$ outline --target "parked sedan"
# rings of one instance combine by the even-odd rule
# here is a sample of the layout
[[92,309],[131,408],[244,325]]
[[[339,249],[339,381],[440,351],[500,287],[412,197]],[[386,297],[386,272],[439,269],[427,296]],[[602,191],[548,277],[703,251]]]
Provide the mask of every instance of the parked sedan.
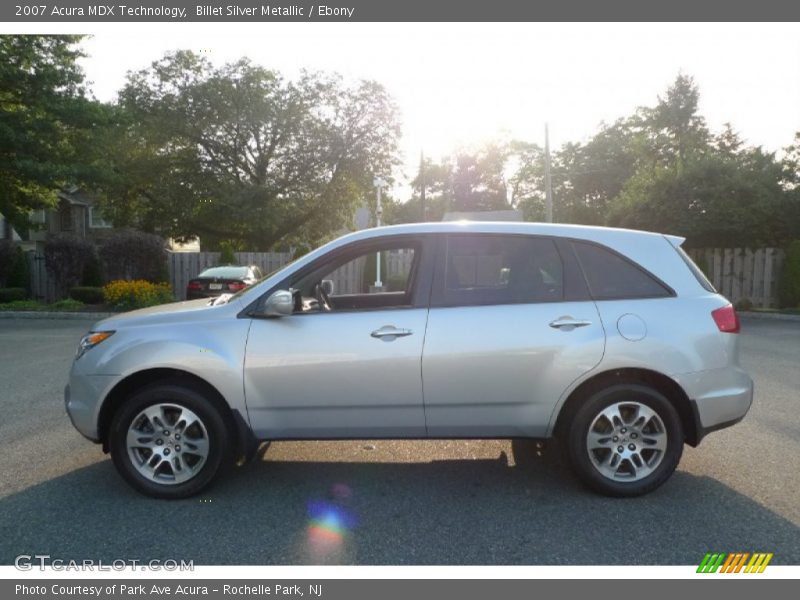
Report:
[[228,293],[236,293],[260,280],[263,276],[258,266],[245,266],[227,265],[205,269],[199,275],[188,282],[186,292],[187,299],[208,298],[215,297]]
[[284,439],[463,438],[559,439],[574,472],[590,489],[613,496],[635,496],[654,490],[671,476],[686,444],[696,447],[707,433],[738,423],[749,410],[753,395],[752,379],[738,366],[739,322],[733,306],[717,292],[681,248],[682,237],[628,230],[533,223],[428,223],[365,230],[342,237],[302,257],[257,284],[212,304],[201,300],[134,311],[101,321],[81,340],[65,393],[67,410],[75,427],[86,437],[103,445],[123,478],[141,493],[163,498],[182,498],[202,491],[227,466],[254,455],[259,442]]

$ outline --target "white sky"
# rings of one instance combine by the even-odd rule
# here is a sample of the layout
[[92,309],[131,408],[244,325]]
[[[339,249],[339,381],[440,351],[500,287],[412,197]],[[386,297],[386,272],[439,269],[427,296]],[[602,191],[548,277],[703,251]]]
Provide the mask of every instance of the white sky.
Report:
[[701,93],[701,112],[714,130],[729,120],[748,142],[776,151],[789,144],[800,127],[800,24],[456,24],[294,23],[242,24],[41,24],[29,26],[28,32],[88,32],[95,35],[84,44],[90,56],[83,64],[98,99],[111,100],[124,82],[126,70],[143,68],[169,50],[184,48],[202,52],[217,64],[244,57],[293,77],[303,68],[337,72],[350,79],[369,78],[384,83],[400,107],[403,123],[402,149],[407,161],[406,175],[413,175],[421,150],[436,159],[458,147],[505,135],[543,143],[543,122],[550,122],[551,145],[588,139],[597,129],[599,123],[630,114],[638,105],[652,105],[680,71],[694,76]]

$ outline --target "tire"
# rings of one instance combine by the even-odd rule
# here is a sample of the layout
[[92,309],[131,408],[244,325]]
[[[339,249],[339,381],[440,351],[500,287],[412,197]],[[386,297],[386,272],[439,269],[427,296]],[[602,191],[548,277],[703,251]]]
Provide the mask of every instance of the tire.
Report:
[[113,417],[109,432],[109,447],[114,465],[125,481],[142,494],[161,499],[180,499],[195,495],[207,488],[223,467],[231,464],[233,436],[222,415],[202,389],[180,382],[161,382],[138,390],[123,402]]
[[683,451],[684,437],[679,415],[669,400],[657,390],[643,384],[618,384],[595,392],[577,409],[568,425],[566,447],[568,460],[581,481],[596,492],[613,497],[631,497],[646,494],[656,489],[668,479],[677,467]]

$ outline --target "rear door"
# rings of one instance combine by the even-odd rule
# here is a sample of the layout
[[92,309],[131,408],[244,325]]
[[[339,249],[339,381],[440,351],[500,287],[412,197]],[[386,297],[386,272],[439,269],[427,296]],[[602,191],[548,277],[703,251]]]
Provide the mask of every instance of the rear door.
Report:
[[554,406],[569,384],[601,362],[606,337],[596,308],[590,296],[571,247],[551,238],[527,235],[459,234],[442,237],[436,265],[422,364],[427,431],[430,437],[544,437]]

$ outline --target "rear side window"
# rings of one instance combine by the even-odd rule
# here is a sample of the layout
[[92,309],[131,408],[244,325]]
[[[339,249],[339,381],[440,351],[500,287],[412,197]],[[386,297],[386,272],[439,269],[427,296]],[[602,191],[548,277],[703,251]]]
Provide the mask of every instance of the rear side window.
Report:
[[672,294],[670,290],[646,271],[634,263],[609,249],[596,244],[580,242],[572,242],[587,280],[593,298],[597,300],[632,298],[668,297]]
[[556,301],[563,299],[563,265],[554,243],[550,239],[525,236],[476,235],[472,236],[452,236],[447,239],[441,294],[445,303],[462,305],[477,304],[497,304]]
[[675,248],[679,254],[695,277],[700,285],[707,291],[715,294],[717,291],[709,280],[702,271],[685,251],[680,247]]

